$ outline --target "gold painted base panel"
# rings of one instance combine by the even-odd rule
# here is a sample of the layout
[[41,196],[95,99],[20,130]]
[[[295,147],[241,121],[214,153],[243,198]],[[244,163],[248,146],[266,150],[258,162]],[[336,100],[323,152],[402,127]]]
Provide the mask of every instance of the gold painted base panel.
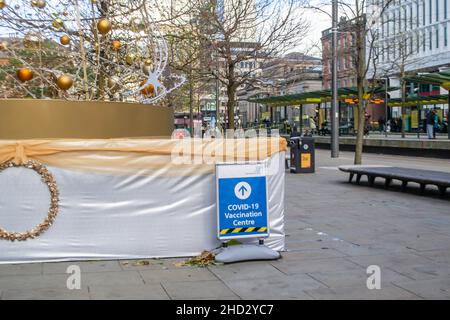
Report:
[[27,99],[0,99],[0,139],[27,139],[50,138],[99,139],[126,138],[155,137],[171,137],[174,125],[173,109],[159,106],[112,102],[47,100]]

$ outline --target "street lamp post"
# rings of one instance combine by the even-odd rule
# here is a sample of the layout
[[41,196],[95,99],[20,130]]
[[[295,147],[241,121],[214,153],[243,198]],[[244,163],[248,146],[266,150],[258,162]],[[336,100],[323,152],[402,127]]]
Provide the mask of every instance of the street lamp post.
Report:
[[448,139],[450,139],[450,90],[448,90],[448,102],[447,119],[447,127],[448,135]]
[[385,85],[385,123],[384,125],[385,137],[388,137],[387,125],[388,117],[388,81],[389,81],[387,77],[384,79]]
[[337,43],[338,21],[338,0],[333,0],[332,3],[332,92],[331,117],[331,158],[339,158],[339,134],[337,106],[338,102],[338,94],[337,71]]

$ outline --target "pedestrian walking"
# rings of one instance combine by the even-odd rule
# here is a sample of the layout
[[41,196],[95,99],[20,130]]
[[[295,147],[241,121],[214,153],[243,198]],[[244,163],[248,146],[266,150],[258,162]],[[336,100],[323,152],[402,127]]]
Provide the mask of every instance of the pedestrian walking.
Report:
[[364,129],[364,135],[367,135],[368,137],[370,130],[370,120],[371,116],[366,112],[365,114]]
[[382,117],[380,117],[378,121],[379,129],[381,135],[385,130],[385,127],[386,123],[384,118]]
[[311,131],[311,135],[315,133],[316,133],[317,128],[315,120],[313,117],[309,117],[309,123]]
[[433,138],[436,139],[436,133],[439,129],[440,131],[439,117],[436,109],[433,109],[433,117],[434,121],[433,128]]
[[434,110],[430,110],[427,114],[426,118],[426,122],[427,134],[428,139],[434,139],[435,135],[434,130],[435,121]]

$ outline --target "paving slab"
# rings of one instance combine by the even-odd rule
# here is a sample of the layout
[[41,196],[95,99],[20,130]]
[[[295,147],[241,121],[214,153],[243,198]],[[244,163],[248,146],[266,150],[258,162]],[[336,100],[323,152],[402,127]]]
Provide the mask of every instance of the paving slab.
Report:
[[327,249],[307,250],[294,250],[282,253],[282,261],[295,261],[302,260],[319,259],[332,258],[343,257],[347,255],[332,248],[325,248]]
[[[331,288],[336,288],[350,286],[357,288],[367,289],[367,280],[370,275],[371,274],[367,274],[366,270],[360,269],[353,269],[355,270],[350,270],[334,272],[320,272],[308,273],[308,275],[320,282]],[[392,270],[387,268],[383,268],[385,269],[381,269],[381,287],[390,286],[392,285],[391,281],[411,281],[412,279],[407,277]]]
[[91,299],[98,300],[169,300],[170,298],[160,284],[142,284],[138,285],[129,285],[107,286],[89,286],[90,295]]
[[416,253],[417,255],[425,257],[434,261],[437,262],[450,264],[450,249],[448,250],[437,250],[425,251],[421,251]]
[[129,271],[154,270],[183,269],[195,269],[196,267],[188,265],[183,265],[181,264],[189,259],[187,258],[171,258],[169,259],[152,259],[130,260],[123,260],[118,262],[123,271]]
[[66,274],[68,266],[76,266],[80,267],[81,273],[102,272],[107,272],[122,271],[118,261],[93,261],[89,262],[75,262],[53,263],[47,263],[43,264],[43,274]]
[[298,260],[296,261],[286,261],[280,260],[272,262],[271,263],[273,266],[282,272],[287,275],[291,275],[305,273],[321,272],[332,271],[344,271],[348,270],[363,269],[359,265],[343,258],[328,258],[326,259]]
[[347,257],[347,259],[365,268],[372,265],[377,265],[381,268],[396,267],[402,267],[406,265],[414,265],[423,264],[425,265],[432,262],[429,258],[418,255],[414,253],[403,253],[391,254],[387,254],[381,255],[359,256]]
[[214,280],[212,281],[199,281],[191,282],[193,281],[183,282],[162,282],[162,286],[171,298],[176,300],[185,299],[198,299],[202,298],[207,299],[217,299],[229,297],[239,297],[222,282],[218,280]]
[[208,267],[209,270],[222,280],[246,280],[262,278],[271,277],[276,277],[283,276],[284,274],[268,262],[246,262],[242,263],[238,263],[219,266],[212,266]]
[[196,269],[190,268],[192,269],[181,269],[159,270],[143,270],[139,271],[143,279],[146,284],[150,283],[171,282],[201,281],[210,280],[217,280],[213,273],[206,268],[200,268]]
[[391,267],[389,268],[408,277],[415,280],[430,280],[440,278],[450,278],[450,267],[448,264],[444,264],[440,263],[430,262],[430,263],[415,265],[407,265]]
[[311,290],[307,290],[306,293],[316,300],[422,300],[422,298],[401,288],[394,286],[384,287],[380,290],[371,290],[358,287],[340,287],[336,289],[324,288]]
[[440,279],[426,280],[421,280],[417,281],[413,280],[406,281],[402,281],[399,279],[394,280],[393,284],[399,287],[409,291],[423,298],[428,299],[450,299],[450,278],[438,278]]
[[137,271],[121,271],[119,272],[108,272],[86,273],[82,274],[81,280],[82,286],[90,286],[88,287],[97,286],[109,286],[132,285],[141,285],[145,283],[141,276]]
[[1,298],[3,300],[37,300],[35,299],[44,300],[89,300],[90,296],[87,288],[83,288],[79,290],[70,290],[66,288],[42,288],[40,289],[14,289],[6,290]]
[[237,294],[244,299],[248,300],[257,299],[273,299],[275,300],[290,299],[311,300],[311,297],[306,294],[304,290],[320,288],[326,286],[305,274],[298,274],[293,276],[270,277],[263,279],[237,280],[226,280],[225,283]]
[[44,289],[67,289],[67,281],[68,275],[9,275],[7,276],[0,276],[0,288],[5,291],[9,289],[21,289],[25,290]]
[[15,275],[39,275],[43,273],[43,264],[39,263],[34,263],[36,264],[0,264],[0,276]]

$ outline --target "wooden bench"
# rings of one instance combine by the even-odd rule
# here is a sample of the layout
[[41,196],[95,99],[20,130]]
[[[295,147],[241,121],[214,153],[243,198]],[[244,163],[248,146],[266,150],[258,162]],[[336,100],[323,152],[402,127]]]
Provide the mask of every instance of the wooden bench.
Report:
[[406,168],[383,166],[341,166],[338,168],[342,171],[350,174],[349,183],[351,183],[356,175],[356,183],[359,184],[362,176],[367,176],[368,180],[369,186],[373,186],[376,178],[381,178],[385,179],[385,189],[389,188],[393,180],[398,180],[402,182],[402,191],[406,191],[409,182],[413,182],[419,184],[421,194],[423,194],[427,185],[434,185],[438,187],[441,197],[445,197],[447,189],[450,187],[450,172],[444,172]]

